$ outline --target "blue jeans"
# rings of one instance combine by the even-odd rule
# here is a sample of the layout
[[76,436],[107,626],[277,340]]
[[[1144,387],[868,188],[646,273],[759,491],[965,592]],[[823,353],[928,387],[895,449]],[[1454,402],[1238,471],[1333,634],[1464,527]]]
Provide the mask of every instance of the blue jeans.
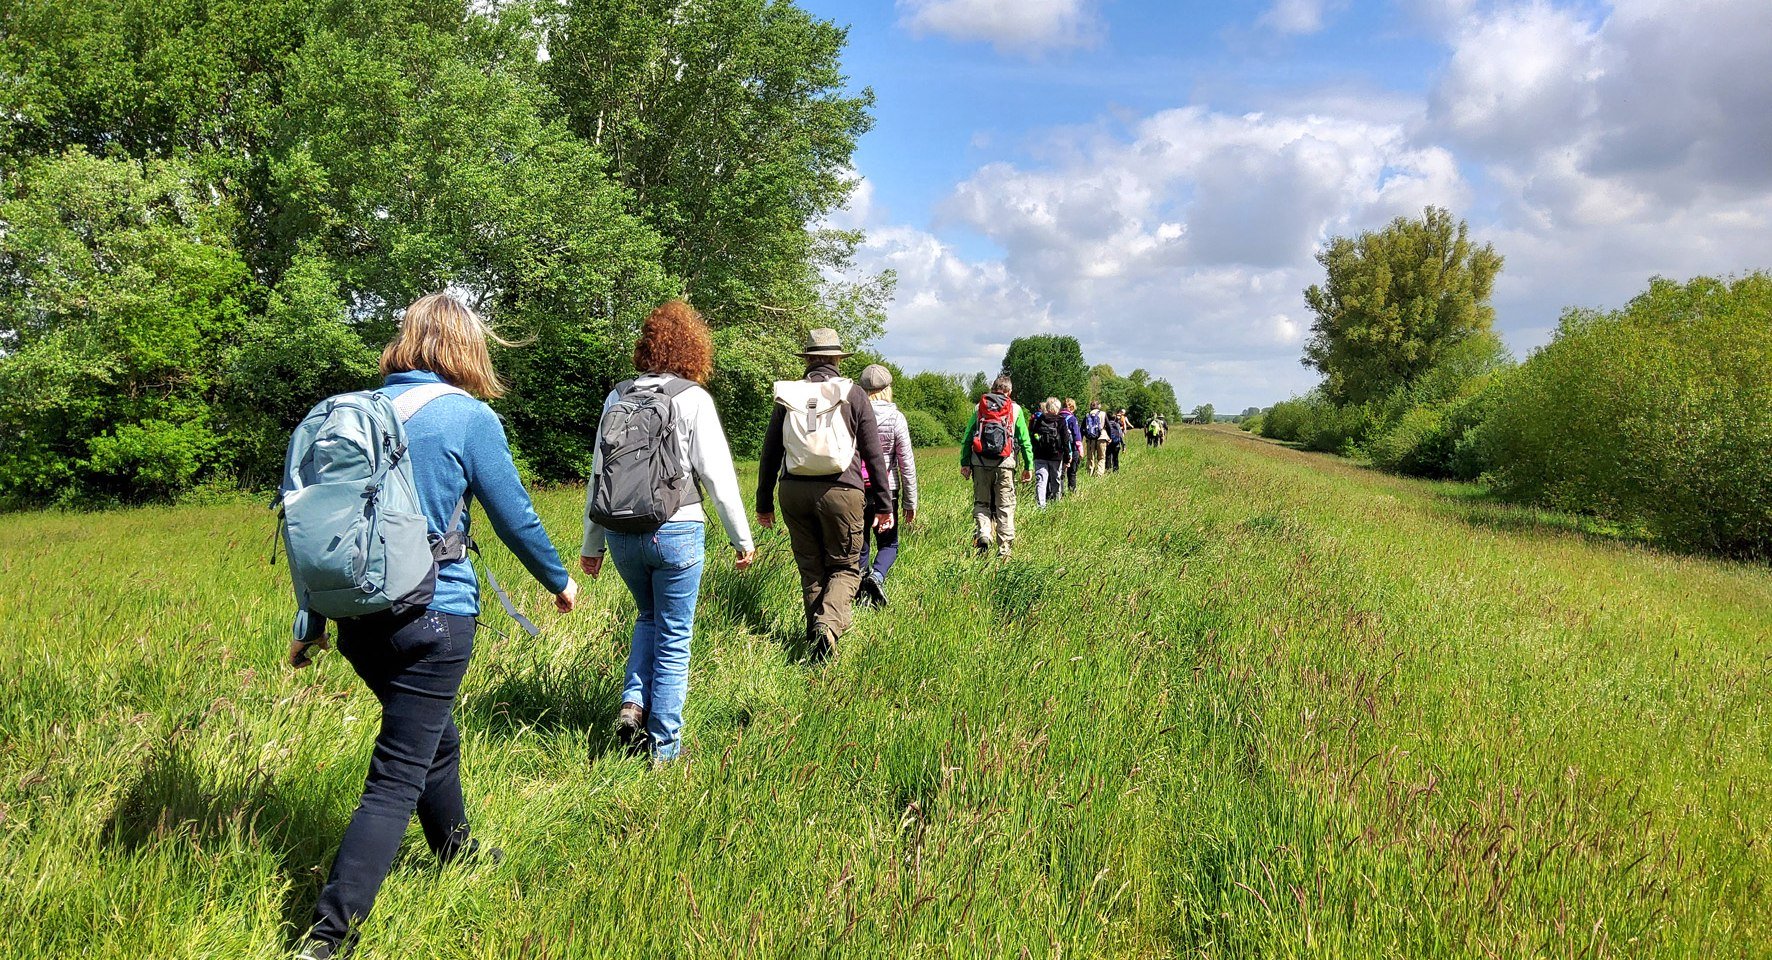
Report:
[[608,533],[608,553],[639,608],[627,663],[623,700],[643,706],[647,712],[647,732],[655,759],[669,762],[679,754],[683,706],[686,697],[694,618],[705,555],[705,525],[701,521],[668,522],[651,534]]
[[[896,560],[899,550],[899,538],[900,528],[898,522],[899,511],[895,495],[893,513],[895,522],[892,528],[882,533],[874,531],[871,522],[864,525],[863,545],[860,557],[860,568],[864,577],[871,571],[883,583]],[[871,565],[869,561],[870,551],[873,557]]]
[[385,613],[338,621],[337,647],[381,704],[382,716],[362,796],[346,830],[317,906],[311,937],[336,946],[367,916],[394,860],[415,811],[431,848],[445,863],[471,847],[459,774],[460,738],[451,711],[471,655],[476,623],[471,617],[421,610],[399,615]]

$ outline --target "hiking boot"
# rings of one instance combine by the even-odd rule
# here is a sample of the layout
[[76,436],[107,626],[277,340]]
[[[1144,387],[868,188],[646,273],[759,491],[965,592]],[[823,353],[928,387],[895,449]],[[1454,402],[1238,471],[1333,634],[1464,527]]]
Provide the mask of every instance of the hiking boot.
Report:
[[630,754],[645,752],[647,737],[645,731],[646,712],[641,705],[631,702],[624,702],[619,711],[615,728],[616,738],[619,744]]
[[815,629],[811,646],[811,662],[816,663],[824,662],[835,656],[837,644],[837,636],[834,630],[826,626],[820,626]]
[[980,538],[975,537],[973,543],[974,548],[977,554],[981,556],[985,555],[990,550],[990,544],[986,541]]
[[334,960],[339,954],[338,948],[330,943],[318,940],[307,940],[301,944],[293,955],[293,960]]
[[883,579],[877,571],[870,571],[864,581],[864,588],[870,592],[874,604],[882,608],[888,607],[888,599],[885,589]]

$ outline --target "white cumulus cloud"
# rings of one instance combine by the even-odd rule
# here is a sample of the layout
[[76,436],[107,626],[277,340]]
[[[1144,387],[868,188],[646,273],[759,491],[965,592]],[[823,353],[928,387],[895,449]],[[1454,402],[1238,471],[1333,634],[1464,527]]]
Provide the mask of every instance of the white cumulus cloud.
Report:
[[938,35],[959,41],[988,43],[1000,51],[1027,55],[1057,49],[1092,46],[1100,37],[1101,27],[1092,0],[896,0],[902,23],[917,35]]

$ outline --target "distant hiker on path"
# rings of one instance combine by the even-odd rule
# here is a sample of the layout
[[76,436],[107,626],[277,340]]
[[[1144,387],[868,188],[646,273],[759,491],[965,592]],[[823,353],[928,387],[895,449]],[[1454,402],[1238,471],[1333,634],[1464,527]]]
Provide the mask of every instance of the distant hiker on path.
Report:
[[1082,426],[1087,451],[1088,471],[1091,476],[1102,476],[1106,471],[1106,461],[1108,445],[1107,423],[1108,415],[1101,408],[1100,401],[1091,401],[1089,412],[1083,421]]
[[756,506],[760,526],[773,528],[776,490],[779,481],[781,504],[802,583],[810,651],[815,660],[829,657],[852,624],[853,603],[862,577],[856,560],[863,548],[863,526],[871,522],[876,532],[890,531],[895,524],[885,483],[867,487],[862,476],[886,478],[887,465],[872,405],[860,386],[840,376],[836,364],[850,354],[842,349],[836,330],[813,329],[800,355],[808,367],[805,379],[775,383],[775,405],[761,455]]
[[[906,418],[893,401],[892,374],[885,366],[874,363],[863,370],[859,382],[869,397],[879,431],[888,472],[884,479],[895,520],[890,528],[876,533],[871,525],[864,525],[864,542],[860,557],[861,569],[860,600],[880,606],[887,605],[885,580],[898,555],[902,524],[898,520],[901,508],[904,522],[914,522],[918,504],[918,491],[914,453]],[[869,561],[870,545],[874,553],[871,565]],[[870,477],[871,484],[881,482]]]
[[[460,738],[451,712],[473,650],[480,604],[466,509],[468,498],[478,501],[497,536],[512,549],[529,573],[553,594],[558,611],[572,611],[578,591],[541,524],[515,467],[500,420],[483,400],[500,396],[505,388],[492,366],[486,341],[498,338],[475,312],[448,295],[434,293],[410,305],[379,363],[386,380],[380,389],[404,425],[406,459],[431,544],[423,561],[434,573],[434,587],[416,602],[338,621],[337,648],[381,703],[380,725],[361,798],[344,833],[300,955],[309,960],[330,960],[369,914],[416,811],[430,850],[444,863],[485,857],[496,862],[503,853],[471,839],[460,778]],[[328,438],[322,425],[320,443],[301,451],[293,440],[285,486],[329,457],[336,465],[341,435]],[[325,621],[309,618],[306,633],[291,650],[292,666],[308,663],[304,641],[317,639]],[[375,509],[375,491],[366,507],[358,495],[351,515]],[[388,466],[375,486],[402,482]],[[400,532],[384,522],[380,538],[395,538]],[[325,485],[309,478],[302,495]],[[291,565],[296,567],[298,544],[290,542]],[[301,507],[284,499],[291,514]]]
[[590,481],[579,565],[589,577],[599,578],[606,549],[637,607],[615,736],[631,752],[648,752],[660,764],[678,757],[698,592],[705,567],[706,521],[702,490],[708,492],[736,554],[735,569],[748,570],[755,557],[754,544],[729,448],[712,396],[704,389],[714,365],[712,336],[701,316],[687,303],[676,299],[657,308],[645,321],[632,358],[638,377],[615,386],[602,407]]
[[1130,427],[1123,409],[1107,416],[1105,433],[1106,441],[1106,469],[1116,473],[1120,471],[1120,457],[1125,445],[1125,437]]
[[1078,486],[1078,471],[1084,457],[1085,443],[1081,425],[1076,413],[1077,409],[1077,401],[1072,398],[1064,398],[1064,416],[1072,447],[1071,454],[1066,463],[1065,478],[1069,493],[1075,493]]
[[997,376],[990,393],[981,398],[967,429],[961,449],[961,476],[973,480],[975,530],[974,545],[980,554],[988,552],[994,541],[1000,558],[1009,559],[1015,536],[1014,518],[1016,499],[1015,482],[1017,465],[1021,466],[1021,481],[1026,482],[1032,478],[1033,454],[1027,418],[1012,400],[1012,379],[1006,374]]
[[1031,432],[1035,473],[1034,479],[1037,505],[1042,508],[1059,500],[1062,495],[1065,465],[1072,447],[1071,435],[1059,400],[1054,397],[1044,401],[1040,412],[1033,418]]

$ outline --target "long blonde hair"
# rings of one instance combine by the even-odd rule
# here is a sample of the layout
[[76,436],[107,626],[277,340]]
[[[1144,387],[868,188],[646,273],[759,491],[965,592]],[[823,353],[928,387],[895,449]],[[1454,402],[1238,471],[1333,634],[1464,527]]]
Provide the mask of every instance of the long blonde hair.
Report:
[[492,366],[488,341],[511,347],[511,342],[500,337],[489,323],[456,298],[446,293],[435,293],[416,300],[404,312],[397,335],[383,351],[379,365],[383,375],[411,371],[428,371],[436,374],[447,382],[483,399],[495,399],[505,394],[505,385]]

